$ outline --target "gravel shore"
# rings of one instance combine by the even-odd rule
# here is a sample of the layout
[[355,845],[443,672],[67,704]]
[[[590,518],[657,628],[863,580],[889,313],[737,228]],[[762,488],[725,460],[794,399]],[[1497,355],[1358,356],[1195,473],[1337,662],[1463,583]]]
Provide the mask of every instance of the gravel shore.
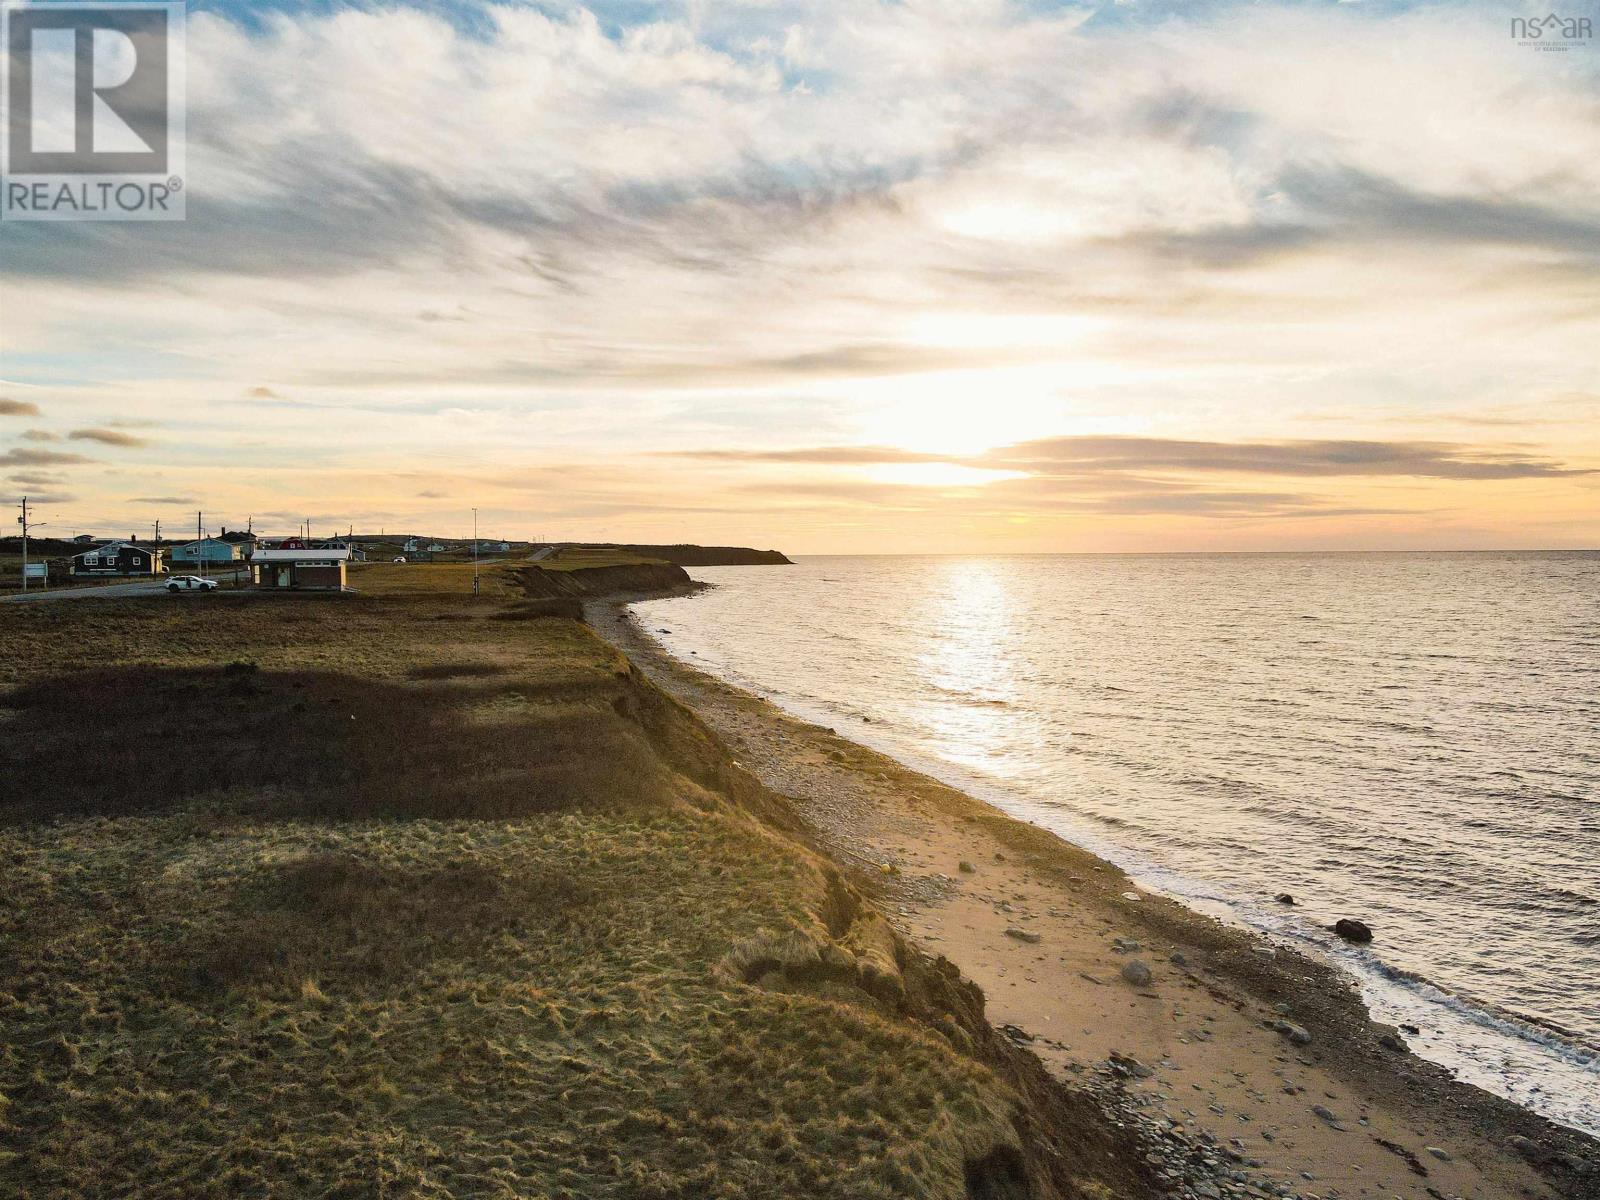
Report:
[[827,730],[802,721],[665,653],[615,601],[590,603],[587,618],[660,686],[693,708],[727,743],[738,760],[789,801],[809,825],[815,842],[872,892],[902,933],[954,962],[985,991],[989,1019],[1063,1080],[1096,1094],[1112,1119],[1140,1131],[1148,1162],[1179,1198],[1261,1197],[1492,1200],[1519,1197],[1600,1198],[1600,1145],[1467,1084],[1406,1050],[1402,1032],[1372,1022],[1351,983],[1334,968],[1136,887],[1113,865]]

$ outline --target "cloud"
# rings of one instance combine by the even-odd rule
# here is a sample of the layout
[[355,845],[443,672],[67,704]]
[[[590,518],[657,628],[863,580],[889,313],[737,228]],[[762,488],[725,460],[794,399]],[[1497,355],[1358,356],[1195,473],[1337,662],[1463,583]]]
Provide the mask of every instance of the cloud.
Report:
[[1514,246],[1590,259],[1600,254],[1600,215],[1567,214],[1535,201],[1457,194],[1430,194],[1345,166],[1317,169],[1294,165],[1273,181],[1277,194],[1304,217],[1298,221],[1257,220],[1190,231],[1142,231],[1123,239],[1123,244],[1221,267],[1238,267],[1336,245],[1365,246],[1394,242],[1409,246],[1463,244],[1485,246]]
[[[214,6],[191,20],[190,156],[197,185],[182,226],[130,229],[111,223],[20,223],[3,228],[9,371],[86,412],[185,413],[183,431],[157,434],[192,471],[181,482],[238,512],[314,495],[317,506],[412,514],[416,488],[466,495],[465,463],[498,480],[556,460],[583,464],[571,492],[547,491],[576,520],[671,508],[716,510],[701,475],[740,479],[765,462],[823,488],[876,466],[951,464],[1022,472],[1027,478],[967,489],[967,513],[1005,499],[1017,512],[1362,513],[1378,480],[1449,481],[1544,480],[1543,494],[1564,498],[1588,485],[1600,445],[1579,419],[1556,451],[1457,444],[1478,434],[1515,442],[1517,422],[1478,431],[1441,413],[1531,411],[1525,438],[1563,406],[1518,400],[1588,389],[1600,331],[1600,143],[1593,62],[1560,65],[1507,46],[1503,18],[1483,6],[1139,4],[1070,11],[1018,1],[860,6],[843,0],[633,6],[331,2],[308,11]],[[934,488],[881,485],[870,502],[925,512]],[[627,469],[598,496],[594,475],[619,463]],[[202,459],[218,443],[231,448],[226,469]]]
[[1437,443],[1321,440],[1229,443],[1136,437],[1066,437],[1035,440],[1005,447],[980,456],[979,462],[1040,475],[1097,471],[1138,471],[1217,472],[1290,476],[1394,476],[1462,480],[1494,480],[1559,477],[1594,473],[1535,455]]
[[1037,510],[1119,516],[1192,516],[1222,519],[1294,519],[1389,515],[1405,512],[1415,515],[1413,510],[1354,505],[1316,494],[1202,488],[1142,490],[1135,487],[1102,495],[1033,496],[1030,501]]
[[21,401],[5,397],[0,397],[0,416],[38,416],[42,415],[38,406],[31,402]]
[[[36,506],[67,504],[76,502],[79,497],[66,493],[41,493],[28,496],[30,504]],[[14,499],[20,501],[20,497],[6,499],[6,503],[11,503]]]
[[789,449],[746,450],[736,449],[707,449],[657,452],[658,456],[739,462],[753,462],[839,465],[952,462],[952,456],[917,452],[884,446],[826,446]]
[[59,435],[49,431],[37,429],[26,429],[19,435],[21,439],[37,443],[44,442],[53,442],[61,440]]
[[440,499],[447,498],[448,493],[432,490],[423,490],[416,493],[419,498]]
[[[1479,482],[1597,476],[1598,472],[1523,451],[1426,442],[1305,440],[1274,442],[1226,442],[1123,436],[1076,436],[1023,441],[974,455],[917,453],[881,446],[833,446],[763,450],[713,449],[675,452],[677,456],[726,463],[863,469],[868,476],[760,480],[742,486],[765,495],[806,497],[921,511],[953,509],[969,516],[987,510],[1128,517],[1167,516],[1241,520],[1250,519],[1352,518],[1404,514],[1415,517],[1419,510],[1355,503],[1343,497],[1284,490],[1254,490],[1237,484],[1248,477],[1375,479],[1406,478]],[[940,484],[936,472],[929,484],[898,484],[872,475],[872,468],[893,468],[908,462],[1007,472],[1006,476]]]
[[19,466],[39,466],[85,464],[95,460],[76,454],[42,450],[14,449],[0,454],[0,467]]
[[49,487],[58,485],[64,481],[65,476],[57,473],[33,472],[20,472],[7,475],[8,482],[31,487]]
[[111,446],[130,448],[150,445],[149,439],[118,430],[99,428],[85,428],[71,431],[68,435],[69,439],[92,441]]
[[1351,505],[1334,498],[1307,493],[1210,488],[1202,485],[1156,484],[1110,476],[1084,485],[1049,479],[1002,480],[983,489],[975,498],[958,489],[898,485],[868,480],[782,480],[753,482],[740,488],[787,507],[795,503],[812,508],[851,510],[869,504],[877,513],[919,513],[969,521],[978,517],[1005,518],[1018,514],[1123,517],[1190,517],[1234,521],[1267,520],[1273,521],[1405,514],[1416,516],[1416,510]]
[[1568,467],[1550,459],[1528,453],[1439,443],[1317,440],[1232,443],[1125,436],[1078,436],[1030,440],[971,456],[914,452],[881,446],[839,446],[759,450],[714,449],[668,452],[674,456],[737,462],[867,465],[906,463],[944,463],[1022,472],[1034,476],[1092,477],[1097,474],[1155,471],[1260,474],[1286,476],[1401,476],[1463,480],[1540,478],[1595,474],[1591,469]]
[[157,497],[137,497],[129,498],[126,502],[130,504],[156,505],[189,506],[199,503],[195,498],[186,496],[159,496]]

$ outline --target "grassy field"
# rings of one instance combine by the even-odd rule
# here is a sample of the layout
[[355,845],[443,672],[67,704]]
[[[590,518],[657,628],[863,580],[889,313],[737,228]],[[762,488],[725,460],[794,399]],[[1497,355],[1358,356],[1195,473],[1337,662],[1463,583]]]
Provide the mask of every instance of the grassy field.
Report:
[[559,549],[547,558],[540,561],[539,565],[549,570],[568,571],[594,567],[628,565],[643,563],[659,563],[665,561],[607,548],[594,548],[578,546],[567,546]]
[[[381,595],[448,595],[471,596],[474,567],[470,561],[434,561],[415,563],[371,562],[350,564],[347,570],[349,585],[360,592]],[[514,599],[522,594],[512,573],[514,569],[528,565],[524,556],[481,560],[477,568],[481,596],[496,599]],[[657,561],[605,551],[578,551],[568,550],[537,564],[541,569],[562,572],[609,566],[625,566]]]
[[[0,906],[0,1196],[54,1197],[936,1197],[1023,1196],[1022,1096],[975,1052],[975,1019],[933,1001],[947,992],[973,1007],[972,993],[917,965],[832,867],[786,835],[786,809],[737,768],[692,716],[642,682],[616,652],[574,620],[509,620],[493,600],[462,600],[449,567],[363,567],[366,595],[99,600],[0,609],[0,852],[7,902]],[[1052,1195],[1112,1195],[1088,1166]]]
[[[382,562],[350,563],[347,568],[348,585],[361,592],[379,595],[424,595],[429,594],[471,596],[474,566],[469,562]],[[485,559],[477,565],[481,596],[488,598],[507,598],[520,594],[504,573],[505,561]]]
[[[22,559],[20,554],[0,554],[0,595],[12,594],[21,590],[21,571]],[[92,581],[70,579],[66,574],[67,568],[56,559],[46,560],[35,554],[29,556],[29,562],[36,565],[42,561],[50,561],[52,575],[51,586],[81,586]],[[40,580],[30,580],[29,590],[37,589],[40,585]]]

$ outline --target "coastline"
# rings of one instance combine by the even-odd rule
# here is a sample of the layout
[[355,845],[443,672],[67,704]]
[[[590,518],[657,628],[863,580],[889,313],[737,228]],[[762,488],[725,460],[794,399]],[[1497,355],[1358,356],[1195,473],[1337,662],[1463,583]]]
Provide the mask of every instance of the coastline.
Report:
[[[874,895],[902,934],[955,962],[986,993],[990,1020],[1039,1057],[1058,1078],[1120,1089],[1137,1110],[1210,1148],[1238,1195],[1459,1197],[1588,1196],[1600,1193],[1600,1149],[1592,1140],[1467,1083],[1407,1051],[1393,1029],[1373,1022],[1352,981],[1336,968],[1155,894],[1138,891],[1120,869],[1077,846],[775,706],[677,658],[644,633],[625,607],[635,601],[699,588],[618,596],[586,605],[590,622],[659,686],[692,707],[764,784],[788,798],[818,846]],[[1134,986],[1119,974],[1135,958],[1150,968],[1150,983]]]

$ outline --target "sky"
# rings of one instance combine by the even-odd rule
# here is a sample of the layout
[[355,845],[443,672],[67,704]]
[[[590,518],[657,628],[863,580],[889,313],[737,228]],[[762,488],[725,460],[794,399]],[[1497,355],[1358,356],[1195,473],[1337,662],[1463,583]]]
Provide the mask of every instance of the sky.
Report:
[[615,4],[192,4],[187,40],[187,220],[180,223],[0,223],[0,500],[30,495],[42,533],[110,535],[207,526],[467,534],[511,537],[750,544],[801,553],[1600,548],[1600,39],[1552,53],[1518,43],[1509,22],[1548,3],[1213,3],[1146,0],[1086,7],[984,0],[634,0]]

